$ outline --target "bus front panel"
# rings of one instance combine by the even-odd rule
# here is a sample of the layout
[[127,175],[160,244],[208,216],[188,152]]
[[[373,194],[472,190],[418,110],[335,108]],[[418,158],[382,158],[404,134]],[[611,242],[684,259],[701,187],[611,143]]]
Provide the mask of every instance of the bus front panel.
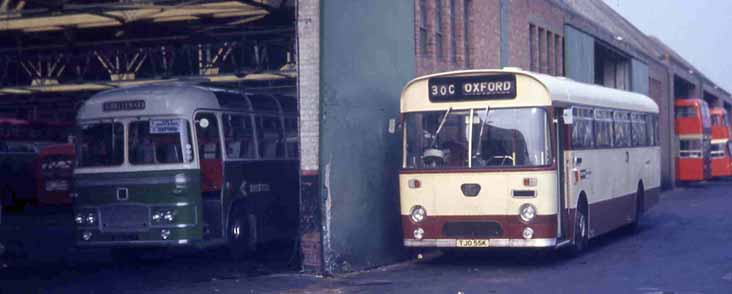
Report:
[[167,170],[157,171],[85,174],[75,174],[74,193],[74,220],[77,226],[77,244],[81,246],[107,245],[120,246],[159,245],[185,245],[203,238],[201,205],[200,172],[196,170]]
[[547,247],[555,245],[558,234],[558,203],[555,170],[539,171],[436,173],[401,173],[400,178],[401,210],[404,244],[410,247]]

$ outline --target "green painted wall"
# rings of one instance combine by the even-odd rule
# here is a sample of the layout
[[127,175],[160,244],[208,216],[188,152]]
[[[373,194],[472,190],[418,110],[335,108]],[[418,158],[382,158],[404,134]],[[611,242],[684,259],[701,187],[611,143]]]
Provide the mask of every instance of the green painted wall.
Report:
[[399,119],[399,96],[403,85],[415,76],[414,35],[414,1],[372,0],[322,0],[321,5],[321,87],[320,164],[323,204],[323,249],[326,272],[337,273],[373,267],[393,262],[405,256],[401,242],[397,176],[400,160],[400,133],[392,134],[388,133],[388,119]]

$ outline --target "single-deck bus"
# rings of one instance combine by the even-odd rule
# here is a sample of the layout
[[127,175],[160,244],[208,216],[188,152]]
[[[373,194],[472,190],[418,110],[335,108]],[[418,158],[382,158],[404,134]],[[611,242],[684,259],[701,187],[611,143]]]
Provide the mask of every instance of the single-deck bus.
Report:
[[515,69],[455,71],[419,77],[407,84],[401,95],[401,110],[404,126],[402,167],[399,178],[403,240],[406,247],[532,247],[555,248],[566,246],[570,252],[578,253],[586,247],[589,239],[622,226],[637,224],[642,213],[657,202],[660,184],[660,159],[657,132],[658,106],[649,98],[643,95]]
[[78,113],[78,132],[76,136],[76,165],[74,170],[72,195],[77,244],[81,246],[111,246],[125,248],[148,246],[203,246],[228,244],[234,256],[242,256],[260,243],[283,238],[294,238],[298,219],[298,154],[296,104],[295,95],[243,94],[239,92],[186,84],[170,83],[115,89],[96,94],[85,102]]
[[711,131],[712,135],[710,156],[711,154],[712,174],[713,177],[724,177],[732,175],[732,158],[730,136],[730,123],[727,111],[722,107],[714,107],[710,109],[711,121]]
[[677,99],[675,102],[675,131],[677,136],[678,148],[678,152],[676,158],[676,177],[679,182],[686,182],[703,181],[711,178],[711,122],[708,104],[702,99]]

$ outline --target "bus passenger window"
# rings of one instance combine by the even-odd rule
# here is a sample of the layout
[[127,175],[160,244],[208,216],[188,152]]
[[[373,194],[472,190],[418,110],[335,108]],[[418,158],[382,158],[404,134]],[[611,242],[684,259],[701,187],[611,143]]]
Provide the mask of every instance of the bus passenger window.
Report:
[[219,141],[218,123],[215,115],[210,113],[200,113],[196,115],[196,131],[198,142],[200,157],[203,160],[208,160],[221,159],[221,149]]
[[269,159],[284,158],[284,151],[283,132],[280,119],[279,117],[271,116],[258,116],[257,120],[259,141],[259,150],[261,158]]
[[647,141],[646,135],[645,119],[645,115],[638,113],[631,113],[632,137],[632,142],[633,146],[645,146]]
[[85,124],[80,126],[80,131],[78,135],[77,150],[76,154],[77,158],[77,163],[79,167],[114,166],[123,164],[124,155],[124,130],[122,123],[101,122],[97,123]]
[[150,119],[152,120],[136,121],[129,123],[129,160],[131,164],[156,164],[179,163],[183,163],[183,151],[188,142],[183,145],[181,139],[183,132],[186,131],[185,125],[185,121],[178,119]]
[[224,114],[222,117],[223,123],[223,127],[227,158],[232,159],[252,159],[256,158],[254,144],[253,130],[252,125],[251,116],[247,114]]
[[612,122],[612,112],[608,110],[604,110],[596,109],[595,112],[594,129],[595,127],[595,147],[600,148],[608,148],[612,147],[613,133]]
[[594,132],[593,127],[593,110],[584,108],[573,108],[574,122],[572,125],[572,146],[576,148],[592,148],[594,143],[593,136]]
[[631,142],[630,131],[630,123],[629,114],[626,112],[620,112],[616,111],[613,115],[614,135],[614,147],[629,147]]

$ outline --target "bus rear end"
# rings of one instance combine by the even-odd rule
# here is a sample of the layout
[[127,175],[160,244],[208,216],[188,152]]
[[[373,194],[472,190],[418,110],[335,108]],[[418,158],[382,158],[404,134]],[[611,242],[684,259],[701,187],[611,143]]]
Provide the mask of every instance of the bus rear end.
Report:
[[678,151],[676,158],[676,179],[683,182],[703,181],[708,179],[712,176],[711,141],[711,123],[708,107],[705,102],[699,99],[678,99],[675,104],[675,129],[677,137]]
[[37,195],[39,204],[46,205],[71,205],[71,200],[69,194],[71,189],[71,185],[73,172],[74,148],[72,144],[62,144],[58,145],[50,145],[40,150],[36,163],[36,183]]
[[729,129],[730,125],[726,110],[722,107],[715,107],[710,110],[711,116],[711,131],[712,135],[711,148],[712,177],[724,177],[732,175],[732,160],[730,152],[730,144],[729,140],[730,136]]
[[[478,76],[474,74],[463,77],[435,77],[415,81],[405,89],[402,99],[404,130],[403,167],[399,175],[402,225],[404,245],[410,247],[554,247],[557,242],[559,201],[557,195],[557,177],[553,148],[550,99],[538,82],[522,74],[497,72]],[[455,87],[474,94],[474,98],[449,97]],[[517,96],[516,88],[525,95]]]

